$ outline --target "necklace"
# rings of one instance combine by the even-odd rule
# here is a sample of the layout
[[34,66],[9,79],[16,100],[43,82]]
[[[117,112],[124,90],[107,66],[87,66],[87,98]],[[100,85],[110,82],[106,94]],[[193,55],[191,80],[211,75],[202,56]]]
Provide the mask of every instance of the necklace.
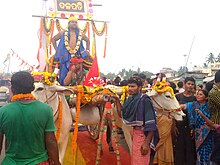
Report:
[[33,95],[29,93],[30,94],[19,94],[13,95],[12,100],[11,98],[12,103],[14,101],[29,100],[36,100],[36,99]]
[[82,38],[82,36],[83,32],[81,31],[80,31],[76,45],[74,49],[71,49],[69,43],[68,31],[65,31],[64,42],[66,48],[71,55],[72,58],[75,57],[75,54],[78,50],[79,49]]

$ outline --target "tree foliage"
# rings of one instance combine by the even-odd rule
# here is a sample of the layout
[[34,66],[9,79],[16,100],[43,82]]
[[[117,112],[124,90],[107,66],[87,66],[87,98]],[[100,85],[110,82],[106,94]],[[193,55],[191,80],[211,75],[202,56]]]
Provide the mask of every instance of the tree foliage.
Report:
[[177,70],[179,71],[177,71],[179,75],[184,73],[187,72],[188,72],[188,68],[186,66],[182,66]]
[[140,73],[141,73],[145,74],[147,78],[150,78],[153,74],[154,76],[154,74],[148,71],[141,71],[139,67],[137,70],[128,69],[127,71],[125,68],[123,69],[116,74],[117,73],[111,73],[111,72],[106,74],[102,73],[100,73],[101,78],[102,77],[105,77],[112,80],[119,75],[124,79],[127,79],[135,74]]
[[220,52],[216,58],[216,62],[220,62]]
[[208,65],[210,63],[211,64],[216,62],[216,59],[213,53],[210,53],[207,57],[206,63],[207,61]]

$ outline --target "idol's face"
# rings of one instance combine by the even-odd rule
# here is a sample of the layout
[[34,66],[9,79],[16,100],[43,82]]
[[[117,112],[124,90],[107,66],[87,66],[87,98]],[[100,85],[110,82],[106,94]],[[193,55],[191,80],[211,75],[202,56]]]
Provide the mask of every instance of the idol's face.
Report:
[[69,28],[76,29],[74,28],[78,28],[78,25],[77,21],[69,21],[68,26],[69,24]]
[[141,89],[141,87],[137,87],[139,86],[135,83],[129,83],[128,86],[128,91],[129,95],[135,95],[139,93]]

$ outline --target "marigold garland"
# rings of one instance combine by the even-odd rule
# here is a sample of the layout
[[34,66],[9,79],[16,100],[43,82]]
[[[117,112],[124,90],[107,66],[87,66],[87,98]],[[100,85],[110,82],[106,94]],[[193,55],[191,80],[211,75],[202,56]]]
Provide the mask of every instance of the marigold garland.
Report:
[[94,22],[91,22],[93,30],[96,34],[96,35],[101,36],[104,34],[106,28],[106,24],[108,23],[104,22],[101,30],[99,31],[96,27]]
[[19,94],[13,95],[11,101],[13,102],[14,101],[27,100],[36,100],[36,99],[33,95],[29,93],[30,94]]
[[153,86],[152,88],[157,92],[159,93],[170,92],[172,97],[172,99],[175,95],[173,90],[166,81],[163,80],[162,82],[157,81]]
[[[59,19],[56,19],[56,27],[58,31],[59,32],[64,31],[68,29],[68,27],[64,28],[62,27],[60,22]],[[81,28],[79,27],[80,30],[83,31],[84,35],[86,33],[89,28],[89,22],[86,22],[85,26]]]
[[103,86],[99,86],[93,89],[88,88],[90,87],[84,86],[83,89],[84,89],[82,93],[82,97],[81,100],[83,104],[85,104],[90,103],[92,99],[95,95],[102,94],[110,95],[114,94],[114,95],[118,96],[116,92],[110,89],[102,87]]
[[59,32],[67,30],[68,26],[67,28],[63,28],[60,23],[59,19],[56,19],[56,27],[58,31]]
[[62,112],[63,108],[62,110],[63,106],[62,108],[62,102],[63,101],[59,100],[58,113],[58,121],[57,125],[56,138],[57,142],[59,140],[61,131],[62,120],[62,116],[63,116]]
[[79,119],[80,111],[81,97],[82,99],[83,87],[81,86],[77,86],[77,91],[78,91],[77,95],[76,106],[76,115],[75,124],[73,136],[72,142],[72,146],[74,155],[76,154],[76,145],[78,130]]
[[49,28],[47,28],[47,25],[46,18],[42,18],[43,29],[46,36],[49,36],[50,34],[53,35],[54,27],[54,21],[52,18],[50,21]]
[[79,48],[81,43],[82,37],[83,32],[81,31],[80,31],[77,41],[76,45],[74,49],[71,49],[69,43],[68,31],[65,31],[64,38],[65,41],[64,42],[66,48],[71,55],[72,58],[75,57],[75,53],[77,52]]
[[122,105],[123,105],[125,101],[128,96],[128,87],[127,86],[123,86],[122,88],[122,92],[121,99],[120,101]]
[[43,82],[47,84],[48,85],[53,85],[56,81],[56,76],[58,76],[54,73],[44,72],[41,73],[39,72],[35,72],[31,75],[34,77],[35,81]]
[[[96,165],[98,165],[100,163],[101,157],[102,144],[103,134],[104,133],[106,129],[103,128],[106,126],[107,114],[108,112],[106,108],[105,108],[103,113],[101,122],[100,127],[98,143],[97,153],[96,160]],[[121,164],[120,161],[119,143],[119,140],[117,130],[116,122],[114,114],[112,110],[111,109],[110,114],[113,130],[114,138],[116,149],[116,153],[117,165],[120,165]]]

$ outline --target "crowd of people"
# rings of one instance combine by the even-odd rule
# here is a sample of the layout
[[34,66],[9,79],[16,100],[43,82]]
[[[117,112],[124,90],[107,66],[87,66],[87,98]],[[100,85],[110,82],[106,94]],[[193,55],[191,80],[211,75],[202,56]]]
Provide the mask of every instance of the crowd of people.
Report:
[[[182,121],[177,121],[173,120],[174,124],[173,130],[167,133],[172,134],[172,141],[168,147],[173,147],[173,153],[165,153],[161,156],[164,160],[150,162],[150,157],[148,154],[148,159],[142,159],[145,154],[142,149],[146,147],[146,141],[142,141],[144,146],[139,146],[140,151],[138,156],[138,143],[134,140],[141,141],[135,137],[136,130],[134,131],[133,138],[133,146],[134,148],[132,154],[132,164],[141,165],[156,162],[157,164],[178,165],[206,165],[210,164],[215,165],[220,164],[220,155],[219,136],[218,131],[214,131],[220,129],[218,124],[220,123],[219,109],[220,105],[220,70],[215,75],[215,82],[210,82],[197,85],[195,79],[191,77],[186,77],[184,80],[177,83],[169,82],[169,84],[172,88],[179,103],[186,116],[184,117]],[[137,116],[143,113],[140,109],[139,101],[146,89],[153,85],[155,80],[146,79],[146,76],[142,74],[136,74],[132,77],[138,77],[140,80],[135,80],[131,78],[130,79],[121,81],[120,77],[116,77],[115,81],[111,81],[111,84],[121,86],[128,85],[130,96],[122,107],[122,118],[127,119],[136,116],[136,119],[132,119],[127,124],[132,123],[133,128],[138,130],[142,128],[143,134],[148,135],[148,132],[143,130],[147,129],[137,122]],[[147,112],[151,111],[151,109],[148,105]],[[156,116],[154,121],[158,121],[158,117]],[[140,81],[141,79],[142,85],[140,85]],[[148,140],[148,136],[144,137]]]
[[[163,152],[159,152],[159,157],[165,160],[155,160],[155,155],[158,156],[157,145],[161,137],[158,126],[158,115],[150,97],[146,93],[154,83],[156,79],[147,79],[144,74],[136,74],[127,80],[123,80],[118,76],[113,81],[109,81],[105,78],[102,79],[108,84],[120,86],[128,86],[129,97],[125,101],[124,105],[121,105],[120,100],[117,96],[111,96],[117,108],[119,115],[126,124],[133,127],[133,140],[131,158],[131,165],[165,164],[168,165],[216,165],[220,164],[220,118],[219,114],[220,100],[220,70],[215,75],[215,83],[210,82],[205,84],[204,86],[196,85],[195,79],[191,77],[186,77],[184,81],[181,81],[176,84],[171,82],[168,83],[172,88],[179,103],[181,109],[186,114],[182,121],[171,120],[174,126],[167,132],[165,137],[172,136],[172,140],[164,146],[170,148],[171,153]],[[52,162],[58,165],[60,164],[57,144],[54,132],[56,131],[51,108],[47,105],[36,100],[31,93],[34,88],[34,80],[30,73],[24,72],[17,72],[12,76],[11,83],[11,88],[13,95],[11,103],[5,106],[0,109],[0,149],[2,149],[3,139],[4,134],[7,140],[6,156],[2,164],[8,165],[19,164],[31,164],[48,165]],[[162,77],[165,75],[157,74]],[[22,153],[20,148],[23,148]],[[22,81],[24,79],[27,81]]]

